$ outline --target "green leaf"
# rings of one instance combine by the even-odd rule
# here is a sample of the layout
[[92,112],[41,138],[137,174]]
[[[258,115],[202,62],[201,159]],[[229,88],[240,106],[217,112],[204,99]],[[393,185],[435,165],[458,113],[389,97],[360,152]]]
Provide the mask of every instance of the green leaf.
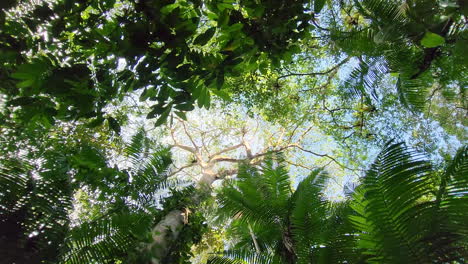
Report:
[[175,8],[179,7],[179,3],[173,3],[175,4],[170,4],[165,6],[162,8],[161,8],[160,12],[165,15],[166,15],[172,12]]
[[182,119],[186,121],[187,119],[185,112],[182,112],[176,111],[175,114]]
[[187,103],[185,104],[179,104],[175,105],[175,107],[174,108],[179,110],[186,111],[191,111],[195,108],[194,107],[192,103]]
[[120,134],[121,130],[121,128],[117,120],[112,117],[109,117],[107,118],[109,126],[115,133]]
[[214,27],[210,28],[203,33],[196,37],[194,41],[194,44],[203,46],[204,45],[212,38],[216,31],[216,29],[217,28]]
[[194,87],[193,85],[192,96],[195,99],[199,98],[200,95],[203,88],[203,86],[201,85],[195,85]]
[[426,32],[424,36],[421,40],[421,45],[427,48],[433,48],[441,45],[445,43],[445,38],[437,34],[430,32]]
[[211,102],[210,95],[210,91],[207,89],[205,89],[206,93],[205,96],[205,100],[204,105],[206,109],[209,109],[210,107],[210,100]]
[[155,88],[153,87],[149,88],[145,88],[141,95],[140,96],[139,101],[142,102],[148,99],[149,98],[153,97],[157,95],[157,92]]
[[32,86],[34,84],[34,80],[27,80],[17,83],[17,88],[26,88]]
[[316,14],[320,13],[320,12],[323,8],[325,4],[326,0],[315,0],[314,3],[314,11]]
[[167,121],[167,116],[168,118],[171,108],[172,107],[168,107],[160,116],[155,123],[155,127],[159,126],[163,124]]
[[241,23],[236,23],[232,25],[225,31],[228,32],[232,32],[241,30],[243,28],[243,24]]
[[219,91],[222,87],[224,83],[224,72],[219,72],[218,76],[217,74],[216,85],[216,86]]
[[161,114],[167,109],[163,107],[163,104],[157,104],[152,106],[153,109],[147,114],[147,119],[149,119],[153,118],[157,115]]
[[218,2],[217,7],[220,11],[222,11],[226,9],[232,9],[234,8],[233,4],[225,3],[219,3]]
[[86,124],[86,127],[93,128],[99,126],[103,123],[105,119],[101,116],[98,117],[91,121]]
[[200,91],[199,95],[197,99],[198,107],[201,108],[202,108],[205,103],[207,95],[206,97],[206,90],[208,90],[204,87],[200,87]]
[[232,101],[232,100],[229,94],[222,90],[215,90],[211,91],[216,95],[222,99],[226,101]]

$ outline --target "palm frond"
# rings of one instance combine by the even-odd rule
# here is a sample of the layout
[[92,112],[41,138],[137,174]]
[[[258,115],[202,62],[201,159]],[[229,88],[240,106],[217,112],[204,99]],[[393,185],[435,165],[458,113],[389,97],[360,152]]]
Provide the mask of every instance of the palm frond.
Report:
[[392,24],[396,26],[404,23],[406,19],[406,14],[407,5],[403,2],[388,0],[364,0],[360,2],[356,0],[354,2],[356,6],[361,13],[369,18],[373,21],[377,23],[384,23]]
[[331,40],[334,45],[341,50],[347,53],[347,54],[359,56],[362,53],[370,55],[376,55],[380,54],[376,52],[379,45],[374,42],[374,40],[376,33],[373,29],[369,28],[360,29],[348,32],[336,31],[331,31]]
[[124,152],[128,158],[129,157],[133,161],[140,161],[145,152],[145,147],[147,138],[144,129],[140,128],[136,134],[132,136],[130,143],[125,146]]
[[61,263],[110,263],[119,259],[123,259],[127,258],[130,252],[138,250],[138,244],[150,230],[152,225],[152,218],[148,215],[122,213],[124,214],[115,214],[111,217],[107,217],[88,223],[83,223],[71,230],[68,235],[66,241],[67,252],[62,257]]
[[271,253],[265,252],[258,252],[246,250],[227,250],[222,253],[218,255],[210,256],[210,257],[207,263],[210,264],[278,264],[282,263],[280,259]]
[[[259,224],[269,226],[275,230],[284,217],[286,213],[283,209],[288,200],[285,197],[289,191],[289,181],[282,165],[273,168],[273,161],[268,165],[267,163],[260,171],[256,168],[245,165],[240,165],[236,181],[226,181],[226,187],[222,189],[217,197],[220,204],[220,214],[226,217],[238,219],[239,221],[255,225]],[[277,198],[279,200],[272,200]]]
[[[281,159],[276,159],[277,165],[275,168],[272,159],[268,159],[262,167],[262,177],[268,187],[264,191],[265,198],[271,201],[271,203],[275,203],[274,208],[279,208],[284,207],[292,193],[288,172],[285,167]],[[281,212],[277,212],[276,215],[281,215]]]
[[355,98],[364,97],[367,104],[372,104],[372,99],[376,101],[380,100],[376,89],[384,77],[388,72],[388,68],[385,61],[381,58],[374,58],[376,59],[369,58],[367,61],[361,60],[359,64],[352,70],[348,77],[341,86],[341,90],[342,89],[346,97],[350,96]]
[[275,216],[275,211],[270,206],[265,200],[258,199],[258,195],[253,196],[255,186],[251,186],[248,190],[244,190],[241,192],[232,187],[225,188],[218,194],[217,198],[220,205],[220,214],[228,216],[253,225],[262,225],[273,226],[278,223],[281,219]]
[[467,177],[468,173],[468,147],[463,145],[459,150],[442,175],[436,198],[426,217],[432,220],[427,224],[430,228],[422,241],[429,243],[431,249],[436,257],[446,262],[453,261],[463,261],[468,253],[468,228],[466,224],[468,220],[468,181]]
[[414,209],[420,198],[431,194],[428,175],[431,170],[430,164],[419,154],[409,150],[401,144],[393,144],[385,148],[379,155],[364,179],[363,185],[354,197],[353,208],[359,215],[350,218],[357,228],[361,230],[361,246],[374,256],[390,259],[394,262],[411,259],[415,261],[425,258],[421,249],[414,246],[418,241],[418,236],[409,236],[414,226],[411,222],[419,212]]
[[424,78],[421,75],[419,78],[413,79],[409,78],[404,75],[400,74],[396,85],[399,97],[400,102],[406,107],[411,109],[412,108],[416,110],[420,110],[424,109],[426,102],[427,95],[430,87],[430,83],[426,82]]
[[51,165],[41,161],[42,169],[36,169],[25,160],[17,159],[2,160],[0,170],[0,184],[2,188],[0,192],[0,241],[1,255],[5,257],[4,262],[31,262],[54,261],[60,253],[60,246],[68,229],[68,212],[72,207],[70,193],[71,189],[66,175],[61,174],[60,164]]
[[[399,263],[403,261],[420,262],[430,262],[436,260],[443,262],[460,261],[466,250],[466,243],[461,242],[466,236],[466,227],[460,226],[466,222],[468,215],[466,208],[466,195],[468,188],[466,177],[467,168],[466,161],[466,147],[459,151],[457,155],[442,177],[438,193],[434,191],[431,178],[433,173],[431,166],[420,154],[410,150],[401,144],[393,144],[386,147],[379,155],[364,179],[362,184],[355,191],[351,205],[357,214],[349,217],[356,229],[361,230],[358,234],[358,245],[370,257],[369,262],[380,262]],[[448,183],[457,177],[460,181],[454,180],[452,185]]]
[[349,206],[349,202],[345,201],[346,202],[328,204],[327,215],[325,218],[324,223],[320,231],[320,238],[317,240],[321,242],[319,246],[314,248],[314,253],[317,263],[342,263],[346,262],[353,263],[359,263],[364,262],[361,260],[362,254],[356,246],[356,230],[347,217],[353,214],[353,209]]
[[319,169],[314,171],[302,181],[299,184],[291,199],[291,203],[289,206],[291,209],[290,215],[291,227],[291,232],[295,241],[296,254],[298,257],[298,263],[306,263],[310,261],[312,253],[315,248],[320,248],[317,244],[320,240],[320,231],[323,226],[326,213],[327,203],[325,199],[322,196],[323,185],[328,177],[328,174],[322,170]]
[[161,188],[170,187],[171,185],[167,178],[167,173],[172,163],[171,153],[168,147],[158,147],[151,150],[152,154],[147,154],[146,158],[142,157],[141,152],[140,154],[134,153],[134,155],[140,157],[132,162],[133,180],[136,188],[142,188],[141,190],[149,188],[153,190]]

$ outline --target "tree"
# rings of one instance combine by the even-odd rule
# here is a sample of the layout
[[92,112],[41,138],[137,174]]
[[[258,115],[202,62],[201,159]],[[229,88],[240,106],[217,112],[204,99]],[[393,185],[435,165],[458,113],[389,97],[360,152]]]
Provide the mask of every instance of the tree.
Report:
[[[336,44],[339,53],[344,52],[360,60],[358,67],[351,77],[351,90],[364,95],[371,95],[374,84],[388,70],[399,73],[401,98],[412,104],[420,104],[418,95],[435,81],[450,92],[453,86],[462,87],[465,79],[462,48],[465,31],[463,27],[464,5],[455,1],[443,2],[421,0],[398,4],[391,1],[341,1],[324,8],[326,1],[282,1],[280,5],[273,1],[159,1],[106,1],[88,0],[72,4],[69,0],[20,5],[14,0],[2,6],[2,49],[6,54],[3,58],[2,91],[9,96],[9,104],[21,107],[19,119],[38,119],[44,124],[53,123],[55,119],[66,120],[95,117],[100,123],[109,118],[101,111],[105,105],[133,90],[143,89],[142,100],[156,101],[149,118],[157,117],[162,125],[171,111],[183,112],[192,110],[195,102],[201,107],[210,107],[210,94],[220,94],[219,90],[226,86],[225,79],[287,65],[293,61],[293,55],[308,51],[310,41],[318,39]],[[435,75],[444,66],[444,76],[430,76],[427,72],[433,65]],[[318,15],[323,13],[324,23],[330,24],[329,30],[318,24]],[[463,103],[464,94],[461,89],[458,98]],[[453,56],[441,57],[446,51]],[[396,29],[404,29],[401,36]],[[408,41],[412,44],[410,48],[405,47]],[[400,60],[404,56],[412,60]],[[458,64],[461,68],[449,67]],[[344,13],[337,16],[336,11]]]
[[[466,5],[464,1],[410,0],[315,1],[297,0],[81,0],[9,1],[0,2],[0,148],[3,153],[0,180],[7,188],[0,191],[2,225],[9,226],[0,241],[18,261],[81,262],[188,263],[192,247],[214,223],[206,218],[206,204],[216,205],[210,197],[221,181],[228,180],[232,189],[241,193],[242,177],[237,177],[248,165],[260,176],[283,166],[290,166],[291,186],[298,177],[325,167],[333,176],[325,191],[303,182],[284,195],[292,203],[277,205],[263,197],[256,197],[280,211],[281,227],[295,226],[293,232],[279,228],[271,241],[262,236],[261,225],[232,220],[238,232],[229,233],[228,240],[238,235],[251,243],[255,258],[274,258],[289,262],[326,261],[331,259],[396,262],[408,259],[463,261],[466,233],[459,223],[464,220],[463,207],[465,182],[459,177],[443,176],[442,164],[465,139],[466,109]],[[429,154],[437,169],[430,169],[423,163],[405,161],[418,158],[406,150],[386,146],[350,201],[355,211],[345,204],[334,211],[325,205],[330,193],[342,193],[342,183],[359,177],[384,143],[392,139],[401,140]],[[344,231],[334,230],[327,239],[308,236],[304,222],[289,221],[301,207],[297,201],[307,204],[305,192],[312,192],[320,213],[313,220],[330,226],[333,219]],[[285,164],[279,165],[266,157],[280,153]],[[343,215],[353,215],[354,226],[342,225]],[[160,198],[157,193],[170,180],[173,187]],[[268,174],[254,184],[268,187]],[[400,185],[392,185],[400,175],[409,177]],[[135,134],[130,149],[122,143]],[[417,235],[407,232],[418,221]],[[279,246],[263,247],[260,239]],[[223,119],[221,125],[212,123],[216,116]],[[447,225],[437,218],[454,219]],[[404,209],[394,203],[406,200]],[[388,223],[389,229],[380,228],[380,222]],[[249,246],[239,244],[239,254]],[[142,134],[157,130],[148,139]],[[226,116],[218,114],[220,103]],[[385,160],[388,154],[398,160]],[[350,246],[346,239],[358,241]]]
[[[323,170],[317,169],[302,180],[293,192],[289,177],[281,159],[269,157],[262,165],[260,169],[244,164],[236,179],[229,181],[219,193],[217,197],[220,203],[220,214],[225,217],[232,218],[229,232],[237,242],[233,248],[228,251],[223,255],[240,260],[244,259],[249,263],[296,263],[338,263],[345,261],[353,263],[358,260],[359,255],[354,253],[353,245],[355,238],[351,235],[354,231],[346,217],[350,210],[347,203],[332,203],[326,200],[322,193],[327,180],[329,176]],[[230,263],[227,259],[214,257],[210,263]]]
[[[459,61],[465,57],[460,51],[465,42],[466,30],[463,26],[466,10],[463,1],[451,1],[445,2],[430,0],[404,1],[370,0],[362,1],[340,1],[344,23],[338,24],[330,29],[331,38],[338,48],[347,53],[356,56],[359,60],[359,64],[352,73],[349,82],[350,86],[356,93],[370,96],[375,93],[375,86],[385,73],[394,73],[398,78],[397,87],[400,100],[409,106],[421,109],[425,107],[425,102],[430,88],[433,92],[442,91],[447,95],[458,95],[450,97],[457,103],[464,105],[465,96],[463,86],[466,81],[466,75],[460,73],[466,71],[466,64]],[[344,24],[348,30],[342,30]]]
[[[1,195],[2,207],[1,213],[2,235],[2,254],[7,262],[28,263],[32,262],[69,263],[88,263],[93,262],[106,263],[110,261],[126,261],[137,263],[149,261],[152,256],[141,245],[152,244],[151,228],[165,215],[166,211],[190,205],[186,200],[180,199],[194,191],[190,188],[178,191],[173,189],[170,197],[158,195],[162,190],[175,187],[182,182],[167,177],[170,169],[171,161],[169,148],[155,146],[141,131],[134,136],[125,151],[131,165],[126,169],[112,168],[99,150],[83,143],[75,149],[70,149],[65,152],[52,149],[47,153],[43,153],[43,161],[34,168],[26,158],[2,160],[2,170],[0,181],[5,188]],[[96,215],[88,215],[86,219],[71,221],[68,214],[78,202],[73,200],[73,193],[79,189],[90,193],[90,202],[101,206]],[[191,225],[184,228],[185,233],[192,229],[196,235],[203,226],[197,219],[201,220],[200,216],[193,214],[191,218]],[[175,261],[187,254],[187,249],[182,248],[167,258]],[[197,241],[197,236],[193,235],[180,240],[189,249],[190,241]],[[159,207],[161,202],[165,210]]]
[[56,119],[96,118],[102,122],[105,118],[102,108],[112,100],[122,96],[129,91],[144,89],[142,99],[156,101],[149,118],[159,117],[159,123],[163,123],[173,109],[177,111],[190,111],[196,101],[200,107],[209,107],[211,91],[223,88],[225,76],[236,76],[244,68],[256,69],[261,62],[256,59],[260,56],[278,65],[282,59],[291,57],[298,50],[293,42],[307,35],[311,15],[307,12],[308,1],[283,2],[278,6],[273,0],[261,4],[254,1],[200,1],[103,1],[92,0],[76,2],[64,1],[22,4],[12,1],[2,7],[2,49],[8,54],[1,61],[4,68],[2,91],[9,96],[9,104],[22,107],[26,120],[43,116],[49,119],[43,121],[51,123]]
[[[169,143],[174,150],[174,156],[182,157],[182,161],[176,162],[176,169],[173,175],[190,176],[187,178],[195,180],[199,193],[190,198],[196,203],[200,204],[211,193],[214,182],[238,175],[237,164],[242,162],[252,165],[260,164],[269,153],[292,152],[297,151],[324,158],[330,163],[334,162],[340,166],[345,166],[328,154],[322,154],[306,149],[303,144],[308,133],[312,130],[312,126],[308,127],[296,127],[293,132],[288,133],[283,129],[274,133],[270,130],[265,143],[261,145],[254,141],[261,137],[266,137],[259,132],[265,129],[257,122],[250,120],[254,123],[252,127],[248,127],[249,120],[240,121],[236,119],[232,120],[226,115],[221,115],[221,124],[216,124],[216,120],[212,120],[208,125],[202,120],[201,125],[197,126],[195,121],[190,122],[175,118],[173,124],[169,129]],[[175,241],[180,233],[175,230],[183,226],[184,222],[181,216],[184,212],[180,210],[173,210],[154,229],[158,234],[155,238],[155,242],[159,247],[159,260],[170,250],[170,244]],[[311,170],[308,166],[295,163],[293,159],[287,159],[291,165],[304,167]]]
[[447,165],[444,171],[435,171],[421,155],[400,144],[390,144],[380,153],[362,181],[346,203],[331,205],[321,197],[324,181],[328,178],[323,171],[318,170],[302,180],[295,191],[291,189],[287,173],[280,160],[270,159],[265,162],[260,169],[249,166],[244,166],[237,179],[228,183],[219,193],[220,214],[233,220],[230,225],[231,235],[237,238],[234,247],[223,253],[224,257],[212,257],[211,263],[296,263],[340,263],[344,261],[354,263],[365,261],[367,263],[431,263],[463,262],[468,251],[466,237],[466,192],[468,185],[466,178],[467,168],[467,147],[462,147],[454,158]]

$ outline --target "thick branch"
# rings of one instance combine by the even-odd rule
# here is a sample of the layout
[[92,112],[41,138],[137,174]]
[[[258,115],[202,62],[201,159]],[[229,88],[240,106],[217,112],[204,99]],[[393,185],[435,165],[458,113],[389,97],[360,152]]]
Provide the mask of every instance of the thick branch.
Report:
[[194,154],[198,154],[197,153],[196,149],[195,149],[191,147],[179,144],[175,144],[171,146],[175,147],[185,150]]
[[153,242],[147,247],[155,254],[151,261],[152,264],[158,264],[162,263],[162,259],[166,256],[169,249],[178,236],[184,219],[183,216],[184,213],[180,210],[173,210],[166,215],[152,230]]
[[232,151],[238,148],[243,146],[243,143],[241,143],[230,147],[228,147],[216,153],[209,157],[210,160],[216,160],[218,156],[224,153]]
[[215,163],[220,162],[230,162],[237,163],[244,160],[245,159],[240,159],[232,158],[224,156],[220,156],[216,157],[210,160]]
[[251,148],[249,143],[243,139],[243,142],[242,143],[246,151],[247,157],[247,158],[252,159],[253,155],[252,154]]
[[180,144],[178,142],[175,137],[174,132],[175,132],[173,128],[171,126],[170,131],[171,137],[174,142],[173,147],[177,147],[181,149],[185,150],[194,154],[197,154],[197,150],[195,148]]

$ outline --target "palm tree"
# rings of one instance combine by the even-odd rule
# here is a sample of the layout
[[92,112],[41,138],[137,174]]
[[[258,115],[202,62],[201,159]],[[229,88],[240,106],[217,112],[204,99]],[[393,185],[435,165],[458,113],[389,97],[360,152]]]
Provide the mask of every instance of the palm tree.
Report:
[[121,179],[114,183],[112,188],[108,191],[109,195],[106,197],[107,211],[92,220],[83,222],[70,230],[67,235],[65,252],[61,257],[61,263],[106,263],[113,262],[118,260],[131,263],[143,263],[148,261],[151,257],[149,253],[144,250],[144,245],[151,242],[151,229],[163,215],[160,204],[162,200],[161,192],[168,188],[175,187],[181,183],[167,177],[172,162],[169,148],[154,145],[146,136],[144,130],[139,130],[132,138],[130,143],[125,147],[124,152],[129,164],[128,169],[118,170],[113,170],[112,175],[117,179]]
[[468,225],[468,155],[468,148],[465,146],[460,149],[454,158],[442,172],[434,171],[428,161],[424,160],[422,155],[410,150],[401,144],[393,144],[386,147],[380,154],[369,170],[361,185],[355,191],[351,205],[357,214],[349,217],[353,224],[358,230],[358,247],[364,250],[365,254],[369,256],[368,262],[373,263],[464,263],[468,256]]
[[70,184],[64,174],[57,173],[63,168],[62,164],[55,164],[51,162],[42,162],[42,170],[38,176],[33,164],[22,157],[16,158],[3,158],[0,163],[0,254],[3,263],[41,263],[41,261],[52,262],[57,261],[60,250],[69,227],[69,222],[67,212],[71,207]]
[[[123,170],[111,166],[99,149],[83,143],[78,147],[70,150],[51,150],[42,162],[34,168],[32,162],[25,158],[13,159],[6,159],[1,162],[0,181],[2,188],[0,192],[0,236],[1,256],[6,263],[108,263],[120,260],[132,263],[142,263],[151,257],[142,250],[142,245],[151,242],[150,229],[165,215],[161,210],[161,191],[167,188],[178,186],[179,182],[167,178],[167,173],[172,163],[169,148],[155,146],[145,135],[141,129],[132,139],[130,144],[125,148],[125,153],[129,160],[129,168]],[[83,188],[99,191],[102,195],[101,211],[87,220],[72,224],[68,215],[73,209],[73,192]]]
[[233,218],[228,234],[235,238],[235,245],[220,256],[213,256],[210,263],[409,263],[464,263],[468,255],[468,165],[468,147],[462,147],[442,172],[434,170],[424,157],[401,144],[389,144],[381,152],[347,202],[337,204],[333,204],[323,199],[321,194],[324,183],[327,177],[323,171],[317,170],[300,182],[295,192],[291,189],[287,172],[281,164],[270,160],[260,169],[245,167],[241,170],[237,179],[228,183],[218,196],[221,216]]
[[346,31],[341,24],[331,29],[331,41],[342,51],[359,58],[359,64],[350,75],[343,88],[348,88],[351,92],[368,97],[375,94],[375,90],[384,75],[391,72],[398,76],[397,89],[401,102],[411,108],[420,109],[424,108],[430,89],[441,92],[445,99],[452,101],[458,100],[464,105],[465,93],[463,87],[467,81],[466,70],[466,58],[462,47],[466,45],[466,36],[467,32],[465,22],[466,12],[461,1],[414,0],[410,1],[376,0],[362,0],[358,1],[339,1],[347,14],[344,22]]
[[354,254],[352,227],[345,216],[351,211],[347,203],[332,203],[323,198],[322,191],[328,175],[323,170],[317,169],[300,182],[296,190],[292,189],[290,180],[287,171],[279,159],[269,158],[260,169],[242,166],[236,179],[227,183],[217,196],[220,206],[220,214],[223,218],[230,217],[232,221],[228,234],[232,235],[237,243],[232,249],[224,253],[224,257],[216,256],[211,259],[211,263],[255,263],[337,263],[341,261],[352,259],[359,254]]

